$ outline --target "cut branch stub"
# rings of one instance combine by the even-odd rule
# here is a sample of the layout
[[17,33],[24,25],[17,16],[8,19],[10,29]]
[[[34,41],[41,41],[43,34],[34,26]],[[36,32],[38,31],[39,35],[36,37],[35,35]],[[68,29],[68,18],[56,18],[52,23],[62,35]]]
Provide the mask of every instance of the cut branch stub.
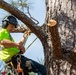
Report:
[[61,58],[62,57],[61,46],[60,39],[57,27],[56,23],[57,24],[58,23],[54,20],[50,20],[48,24],[47,24],[50,32],[52,44],[53,46],[53,54],[55,58]]
[[50,26],[54,26],[58,23],[54,20],[49,20],[49,23],[46,25]]

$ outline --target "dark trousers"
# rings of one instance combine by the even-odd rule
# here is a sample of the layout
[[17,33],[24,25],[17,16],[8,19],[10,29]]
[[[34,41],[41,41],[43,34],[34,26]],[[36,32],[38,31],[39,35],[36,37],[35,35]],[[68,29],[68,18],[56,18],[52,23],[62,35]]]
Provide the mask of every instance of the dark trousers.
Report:
[[17,56],[16,56],[12,58],[12,62],[15,68],[17,68],[17,63],[19,58],[20,59],[19,62],[20,60],[20,65],[24,72],[24,75],[29,75],[29,71],[30,72],[38,73],[38,75],[46,75],[47,73],[46,74],[46,69],[44,65],[42,65],[35,61],[31,59],[29,59],[26,57],[21,55],[21,57]]

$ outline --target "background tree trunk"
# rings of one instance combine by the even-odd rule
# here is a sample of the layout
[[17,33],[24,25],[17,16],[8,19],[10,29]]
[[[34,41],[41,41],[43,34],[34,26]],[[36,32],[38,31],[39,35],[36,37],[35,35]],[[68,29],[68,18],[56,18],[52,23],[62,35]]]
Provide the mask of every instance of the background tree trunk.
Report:
[[[47,43],[44,44],[45,56],[45,60],[46,60],[45,64],[47,68],[47,75],[76,75],[76,70],[75,72],[76,68],[75,70],[74,65],[75,67],[74,63],[76,60],[74,56],[73,58],[74,54],[74,52],[76,56],[75,50],[76,40],[75,36],[76,38],[76,0],[46,0],[46,12],[47,10],[46,15],[45,24],[44,29],[46,33],[47,35],[48,33]],[[52,38],[52,33],[50,36],[50,34],[53,30],[54,32],[53,28],[51,32],[49,30],[49,29],[46,24],[47,24],[50,19],[55,19],[57,22],[57,27],[59,34],[61,45],[62,57],[63,55],[62,59],[57,59],[53,57],[53,50],[54,50]],[[55,40],[54,43],[56,43]],[[57,48],[56,46],[55,50]],[[57,33],[56,35],[58,35]]]

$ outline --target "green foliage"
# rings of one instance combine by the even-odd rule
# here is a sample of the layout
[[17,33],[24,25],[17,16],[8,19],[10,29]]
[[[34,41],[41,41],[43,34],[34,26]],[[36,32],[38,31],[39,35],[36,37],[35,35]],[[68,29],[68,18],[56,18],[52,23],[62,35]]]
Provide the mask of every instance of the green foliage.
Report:
[[31,72],[31,73],[28,74],[32,75],[37,75],[35,73]]

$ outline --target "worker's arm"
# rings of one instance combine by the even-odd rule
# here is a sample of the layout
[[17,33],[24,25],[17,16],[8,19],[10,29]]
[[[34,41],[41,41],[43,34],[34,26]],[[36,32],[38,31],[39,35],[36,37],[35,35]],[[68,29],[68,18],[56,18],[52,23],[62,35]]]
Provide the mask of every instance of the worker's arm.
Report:
[[10,40],[5,39],[1,41],[0,44],[4,46],[5,47],[15,47],[19,46],[19,44],[15,42],[10,41]]
[[16,47],[20,50],[21,50],[23,54],[25,52],[25,50],[24,46],[19,44],[20,43],[13,42],[10,40],[5,39],[1,41],[0,40],[0,44],[4,46],[5,47]]
[[26,40],[28,35],[30,34],[30,30],[26,30],[22,38],[19,42],[19,44],[23,45]]

